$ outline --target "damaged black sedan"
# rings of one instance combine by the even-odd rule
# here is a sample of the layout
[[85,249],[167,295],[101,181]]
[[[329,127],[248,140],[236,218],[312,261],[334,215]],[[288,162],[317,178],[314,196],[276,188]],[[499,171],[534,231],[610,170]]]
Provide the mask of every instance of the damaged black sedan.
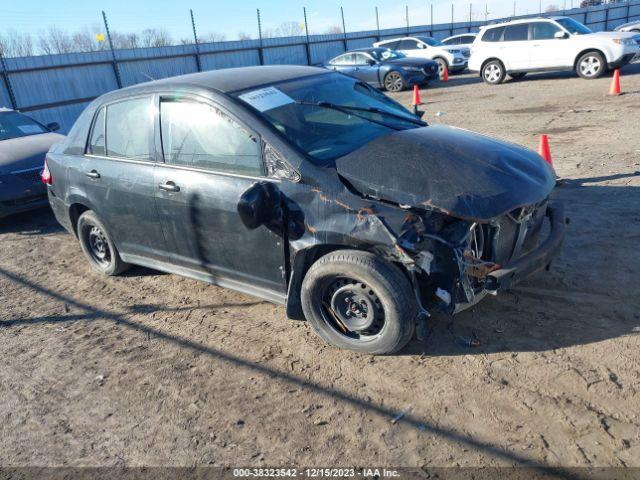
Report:
[[428,125],[393,100],[359,80],[313,67],[273,66],[221,70],[155,81],[103,95],[90,104],[75,124],[66,141],[50,150],[46,164],[49,200],[59,222],[77,237],[90,265],[103,274],[118,275],[132,263],[207,281],[285,305],[289,318],[306,319],[322,338],[335,346],[376,354],[391,353],[403,348],[433,308],[453,314],[549,265],[562,243],[565,219],[561,206],[548,201],[556,180],[552,169],[533,151],[455,128]]

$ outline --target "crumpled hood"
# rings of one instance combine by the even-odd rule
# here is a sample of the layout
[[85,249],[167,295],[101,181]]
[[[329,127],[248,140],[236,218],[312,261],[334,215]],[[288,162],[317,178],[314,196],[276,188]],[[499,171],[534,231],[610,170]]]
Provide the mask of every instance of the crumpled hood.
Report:
[[411,206],[438,210],[459,218],[485,221],[499,216],[516,208],[542,201],[550,194],[555,184],[555,173],[537,153],[522,147],[457,128],[437,125],[401,131],[379,137],[336,161],[337,172],[363,194],[377,198]]
[[0,174],[5,174],[17,170],[21,170],[43,166],[45,156],[51,146],[63,140],[65,136],[55,133],[44,133],[42,134],[33,135],[0,141]]

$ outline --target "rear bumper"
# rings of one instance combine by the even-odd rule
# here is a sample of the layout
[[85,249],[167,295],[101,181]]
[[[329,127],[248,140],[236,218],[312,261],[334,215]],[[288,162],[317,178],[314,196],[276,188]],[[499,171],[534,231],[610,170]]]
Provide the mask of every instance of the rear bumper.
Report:
[[69,232],[75,235],[69,213],[69,208],[61,198],[57,197],[50,187],[47,189],[48,197],[48,202],[55,216],[57,221]]
[[487,276],[485,284],[485,290],[489,293],[494,293],[500,290],[507,289],[520,281],[549,266],[553,258],[558,254],[564,240],[566,225],[566,218],[562,203],[548,206],[546,213],[550,223],[550,232],[548,237],[540,244],[538,248],[530,252],[511,263],[504,266],[498,270],[493,271]]

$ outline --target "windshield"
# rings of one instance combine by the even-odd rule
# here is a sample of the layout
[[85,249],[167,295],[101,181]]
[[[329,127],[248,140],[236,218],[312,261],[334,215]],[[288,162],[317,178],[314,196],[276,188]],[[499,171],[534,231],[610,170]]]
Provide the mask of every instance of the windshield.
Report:
[[555,20],[570,33],[577,35],[585,34],[589,34],[593,33],[591,30],[581,23],[571,18],[561,18]]
[[49,132],[46,128],[30,118],[15,111],[10,111],[6,112],[0,112],[0,141],[5,140]]
[[378,61],[385,61],[389,60],[402,58],[406,58],[406,55],[400,52],[389,49],[382,49],[378,50],[371,50],[370,52],[373,57]]
[[430,46],[443,46],[445,45],[441,42],[430,37],[415,37],[417,38],[423,42]]
[[[371,87],[353,78],[335,73],[317,75],[278,83],[271,86],[236,93],[236,97],[260,111],[264,118],[300,149],[306,153],[319,164],[331,164],[334,159],[345,155],[380,136],[396,131],[418,127],[417,118],[399,104]],[[320,102],[361,109],[373,108],[388,112],[392,115],[371,112],[329,108],[316,104]]]

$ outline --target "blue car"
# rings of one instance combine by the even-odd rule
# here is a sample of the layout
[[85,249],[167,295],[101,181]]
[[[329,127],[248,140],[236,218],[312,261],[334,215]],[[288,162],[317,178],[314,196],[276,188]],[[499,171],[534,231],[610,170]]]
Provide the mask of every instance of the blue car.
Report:
[[438,65],[434,60],[407,57],[403,53],[385,48],[377,48],[373,47],[353,50],[337,56],[326,63],[324,67],[359,79],[373,86],[379,87],[391,92],[397,92],[414,85],[422,85],[438,77]]

